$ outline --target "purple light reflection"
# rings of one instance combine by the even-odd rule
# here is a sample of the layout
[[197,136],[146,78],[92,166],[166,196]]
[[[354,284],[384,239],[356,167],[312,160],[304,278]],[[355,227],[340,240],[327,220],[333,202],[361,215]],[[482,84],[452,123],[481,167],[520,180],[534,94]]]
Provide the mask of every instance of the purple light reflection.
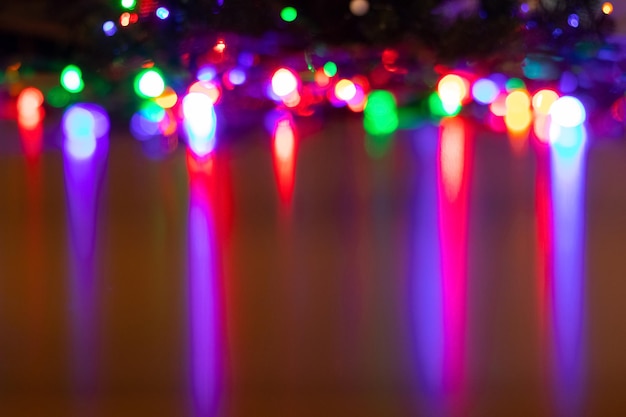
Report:
[[[64,164],[69,232],[69,247],[71,270],[70,286],[71,290],[70,309],[72,328],[72,341],[73,355],[72,382],[77,398],[89,397],[97,390],[96,379],[98,359],[97,322],[97,307],[95,286],[96,278],[96,263],[95,254],[98,206],[101,185],[104,175],[108,150],[108,139],[102,136],[95,142],[96,146],[90,154],[77,159],[72,147],[64,147]],[[81,415],[86,415],[87,411],[83,409],[76,411]],[[66,136],[66,145],[70,139]]]
[[412,289],[413,318],[415,324],[419,371],[427,396],[431,403],[427,407],[435,416],[442,413],[434,411],[442,406],[444,390],[444,333],[440,241],[438,232],[437,189],[437,153],[439,130],[435,125],[427,125],[419,130],[415,142],[418,157],[417,166],[422,167],[415,188],[420,191],[415,194],[414,207],[414,243],[411,285]]
[[[553,254],[552,311],[554,338],[556,404],[561,415],[568,416],[582,415],[584,367],[584,281],[585,255],[584,240],[585,218],[585,170],[586,128],[583,125],[571,128],[561,128],[559,140],[551,147],[551,190],[553,214]],[[577,144],[577,146],[561,146],[560,143]]]
[[440,127],[428,126],[421,129],[417,139],[419,160],[422,171],[417,185],[421,191],[415,202],[415,246],[412,285],[412,300],[417,342],[418,360],[426,394],[426,415],[449,416],[464,415],[466,406],[465,369],[467,313],[467,223],[470,186],[472,145],[468,135],[466,122],[459,118],[443,119]]
[[188,230],[189,274],[189,312],[190,334],[190,369],[193,398],[193,415],[199,417],[213,416],[217,414],[221,389],[220,342],[219,338],[220,328],[218,285],[217,252],[215,217],[212,193],[213,157],[200,159],[188,154],[188,168],[190,183]]

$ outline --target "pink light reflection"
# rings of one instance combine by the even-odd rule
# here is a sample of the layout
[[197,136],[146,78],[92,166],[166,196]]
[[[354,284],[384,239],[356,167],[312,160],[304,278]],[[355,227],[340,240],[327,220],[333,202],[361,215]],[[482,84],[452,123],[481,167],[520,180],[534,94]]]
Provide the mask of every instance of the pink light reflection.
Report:
[[443,334],[444,340],[443,355],[444,365],[443,374],[444,388],[451,401],[449,405],[453,415],[457,415],[465,403],[465,374],[467,283],[467,226],[472,154],[472,145],[466,122],[459,117],[442,120],[441,133],[438,151],[438,220],[440,245],[443,311]]
[[223,366],[221,359],[223,355],[222,341],[223,333],[221,302],[221,268],[217,221],[218,199],[215,194],[220,180],[216,166],[216,157],[213,153],[201,158],[188,151],[187,164],[189,179],[188,256],[189,267],[188,278],[188,293],[190,342],[190,372],[193,416],[206,417],[218,415],[222,394]]

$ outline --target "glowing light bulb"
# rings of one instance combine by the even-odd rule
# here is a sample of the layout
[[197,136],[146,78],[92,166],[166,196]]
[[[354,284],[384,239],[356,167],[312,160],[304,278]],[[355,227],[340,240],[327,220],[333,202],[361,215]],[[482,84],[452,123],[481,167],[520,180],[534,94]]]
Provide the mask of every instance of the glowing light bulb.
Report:
[[332,77],[336,75],[337,73],[337,66],[334,62],[330,61],[323,66],[323,70],[324,74],[328,77]]
[[135,8],[136,4],[136,0],[121,0],[121,6],[126,9],[130,9],[128,10]]
[[105,35],[109,37],[114,36],[117,31],[117,27],[116,27],[114,22],[112,21],[107,21],[103,24],[102,28]]
[[213,103],[209,97],[201,93],[192,92],[186,95],[183,100],[182,105],[185,129],[188,137],[188,143],[190,148],[193,153],[199,156],[205,156],[212,152],[215,146],[216,117]]
[[130,20],[131,16],[130,13],[126,12],[120,16],[120,25],[124,27],[128,26],[130,24]]
[[509,94],[506,98],[505,104],[508,112],[525,111],[529,109],[531,105],[530,98],[528,94],[525,90],[515,90]]
[[43,103],[44,97],[42,93],[39,89],[33,87],[29,87],[21,91],[18,97],[17,102],[17,110],[20,115],[29,115],[37,113],[39,109]]
[[72,158],[78,160],[89,159],[94,153],[97,146],[97,139],[103,137],[108,133],[110,124],[106,111],[100,107],[92,104],[77,104],[68,108],[63,115],[62,124],[65,140],[65,149]]
[[165,83],[159,71],[155,69],[149,69],[143,71],[136,76],[134,85],[135,91],[140,97],[147,98],[154,98],[160,96],[165,91]]
[[215,105],[221,97],[221,91],[217,85],[210,81],[198,81],[191,85],[188,90],[188,93],[200,93],[210,98],[211,102]]
[[532,105],[534,110],[539,114],[544,115],[548,115],[551,106],[559,97],[555,91],[551,90],[544,89],[539,91],[535,93],[532,99]]
[[281,19],[282,19],[287,22],[293,22],[297,17],[297,10],[294,8],[289,6],[282,9],[280,13]]
[[363,16],[368,13],[370,6],[369,2],[366,0],[351,0],[349,6],[350,11],[353,15],[358,16]]
[[555,101],[550,108],[549,113],[553,123],[566,128],[579,126],[585,122],[586,118],[586,112],[584,106],[577,98],[570,96],[564,96]]
[[298,79],[296,75],[290,70],[285,68],[279,68],[273,75],[271,81],[272,90],[276,96],[283,98],[288,96],[292,94],[297,91],[298,87]]
[[610,2],[604,2],[601,7],[602,11],[605,15],[609,15],[613,13],[614,8],[612,3]]
[[499,89],[496,83],[489,79],[481,79],[476,81],[472,87],[472,95],[476,101],[482,104],[489,104],[493,102],[499,94]]
[[448,74],[441,79],[438,84],[438,91],[442,104],[444,110],[450,115],[456,114],[459,110],[463,101],[468,94],[469,84],[467,80],[455,74]]
[[155,103],[164,109],[168,109],[174,107],[178,100],[178,97],[175,91],[170,87],[166,87],[164,91],[160,96],[155,98]]
[[394,95],[390,92],[383,90],[377,90],[371,92],[368,96],[364,111],[365,115],[364,126],[367,132],[374,135],[383,135],[392,133],[398,128],[399,122],[397,111],[397,104]]
[[228,79],[231,84],[235,85],[239,85],[243,84],[246,80],[246,76],[245,72],[241,69],[236,68],[229,71],[228,75]]
[[168,18],[170,14],[170,11],[165,7],[158,7],[155,13],[158,18],[162,20],[164,20]]
[[74,65],[67,65],[63,70],[61,74],[60,80],[61,84],[68,92],[75,93],[82,91],[84,87],[84,83],[82,79],[82,74],[81,69]]
[[336,84],[335,89],[335,95],[338,99],[346,102],[351,100],[356,96],[357,90],[355,84],[351,81],[346,79],[342,79]]

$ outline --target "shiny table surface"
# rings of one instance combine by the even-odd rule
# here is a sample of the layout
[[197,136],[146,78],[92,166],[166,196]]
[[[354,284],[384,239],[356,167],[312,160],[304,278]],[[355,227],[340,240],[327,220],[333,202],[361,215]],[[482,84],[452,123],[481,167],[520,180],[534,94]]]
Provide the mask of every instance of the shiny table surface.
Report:
[[626,141],[590,137],[587,150],[559,162],[550,147],[533,142],[515,143],[504,133],[488,132],[470,122],[422,126],[394,133],[387,151],[374,154],[358,117],[292,120],[297,146],[281,160],[269,134],[262,126],[217,137],[221,145],[210,159],[197,161],[182,146],[160,161],[146,156],[141,145],[122,129],[114,130],[90,158],[75,161],[65,152],[57,125],[46,122],[44,152],[26,157],[21,150],[24,136],[13,121],[1,120],[0,190],[0,413],[9,416],[422,416],[537,416],[620,415],[626,412],[626,321],[626,220]]

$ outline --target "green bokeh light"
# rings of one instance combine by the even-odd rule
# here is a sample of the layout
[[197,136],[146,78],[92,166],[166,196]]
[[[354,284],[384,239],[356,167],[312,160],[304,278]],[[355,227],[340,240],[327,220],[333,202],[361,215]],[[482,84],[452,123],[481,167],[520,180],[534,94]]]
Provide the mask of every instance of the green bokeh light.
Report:
[[399,123],[396,100],[393,94],[384,90],[375,90],[370,93],[364,111],[364,127],[367,132],[373,135],[383,135],[393,133],[398,127]]
[[84,83],[82,79],[82,71],[77,66],[73,65],[67,65],[61,73],[60,80],[61,86],[69,92],[74,93],[78,93],[84,89]]
[[136,4],[136,0],[121,0],[121,6],[126,9],[130,10],[135,8]]
[[165,83],[159,70],[152,68],[141,72],[135,77],[134,86],[135,91],[138,96],[144,98],[154,98],[160,96],[163,92],[165,88]]
[[526,87],[524,81],[518,78],[511,78],[506,82],[505,87],[507,91],[508,92],[512,92],[510,91],[521,89],[525,89]]
[[289,6],[284,8],[283,8],[280,13],[281,18],[285,21],[288,22],[293,22],[297,17],[297,10],[294,8]]
[[442,101],[440,96],[437,92],[433,92],[428,98],[428,107],[430,111],[434,116],[439,117],[455,116],[461,111],[462,107],[459,103],[454,109],[449,107],[447,110]]
[[330,61],[324,65],[323,70],[326,76],[331,77],[335,76],[337,73],[337,66],[334,62]]

